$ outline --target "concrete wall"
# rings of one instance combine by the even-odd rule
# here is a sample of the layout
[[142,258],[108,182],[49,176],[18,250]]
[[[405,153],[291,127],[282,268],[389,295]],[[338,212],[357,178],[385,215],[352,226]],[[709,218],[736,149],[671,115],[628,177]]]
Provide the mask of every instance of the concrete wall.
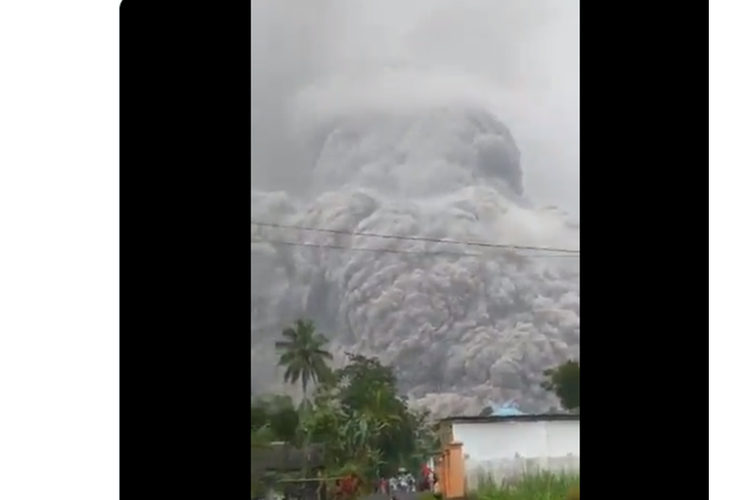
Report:
[[545,470],[561,472],[578,472],[579,462],[579,421],[507,421],[498,422],[453,423],[453,440],[463,443],[467,487],[473,489],[482,478],[491,478],[497,482],[507,481],[522,474]]

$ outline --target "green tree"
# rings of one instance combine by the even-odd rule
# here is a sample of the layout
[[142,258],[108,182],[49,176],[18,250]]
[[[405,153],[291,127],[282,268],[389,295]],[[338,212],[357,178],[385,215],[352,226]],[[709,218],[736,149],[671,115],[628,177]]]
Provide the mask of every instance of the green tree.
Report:
[[409,410],[406,400],[398,395],[397,378],[391,367],[382,364],[378,358],[347,353],[348,362],[346,366],[336,371],[335,375],[339,388],[339,399],[343,412],[355,421],[361,420],[368,423],[366,427],[359,426],[359,437],[367,433],[371,456],[377,456],[381,466],[381,473],[392,474],[399,465],[412,465],[417,460],[418,448],[418,428],[421,423],[421,416]]
[[270,415],[270,420],[269,425],[275,438],[280,441],[296,444],[298,440],[298,431],[300,423],[300,414],[293,408],[280,408],[279,410]]
[[544,389],[554,393],[559,399],[563,407],[568,410],[575,410],[579,409],[580,370],[578,361],[569,360],[555,368],[546,370],[544,374],[547,379],[541,384]]
[[266,425],[269,421],[269,417],[267,409],[263,406],[253,403],[251,406],[251,430],[256,431],[260,429]]
[[298,320],[293,327],[285,329],[282,333],[283,340],[276,342],[276,347],[280,352],[279,365],[285,367],[284,382],[295,384],[301,380],[303,398],[307,400],[307,391],[309,384],[326,378],[330,372],[327,362],[331,360],[333,356],[324,347],[328,340],[324,335],[316,332],[314,324],[310,321]]
[[266,436],[273,440],[295,443],[299,425],[300,416],[298,412],[295,408],[292,400],[289,396],[277,395],[264,395],[253,400],[251,404],[251,430],[255,431],[259,431],[263,430]]
[[373,404],[373,391],[378,390],[381,394],[379,403],[383,404],[384,396],[387,392],[388,402],[393,403],[393,399],[397,397],[397,379],[391,367],[382,365],[378,358],[347,353],[347,364],[335,372],[334,376],[340,388],[340,399],[343,406],[352,409],[364,409]]
[[[437,435],[427,413],[412,410],[398,391],[398,381],[392,367],[383,364],[376,358],[347,353],[347,364],[332,373],[323,360],[325,368],[320,372],[309,369],[310,375],[305,379],[303,366],[314,367],[313,357],[299,352],[323,351],[324,342],[318,342],[315,348],[294,348],[300,345],[309,346],[312,342],[299,340],[317,336],[311,326],[304,323],[302,329],[298,323],[294,329],[286,334],[283,343],[279,343],[288,382],[317,382],[306,403],[296,410],[289,397],[275,396],[262,396],[253,399],[252,426],[259,442],[273,438],[291,443],[297,446],[313,443],[323,451],[329,476],[355,471],[364,479],[395,473],[398,466],[416,467],[419,462],[439,449]],[[305,461],[303,472],[308,468]]]

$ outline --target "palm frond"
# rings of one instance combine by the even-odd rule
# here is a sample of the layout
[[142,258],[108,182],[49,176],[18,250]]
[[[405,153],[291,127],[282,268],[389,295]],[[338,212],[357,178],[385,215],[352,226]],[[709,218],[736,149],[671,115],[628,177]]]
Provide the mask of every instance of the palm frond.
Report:
[[318,348],[313,351],[314,354],[321,357],[329,360],[333,359],[333,355],[328,351],[323,349]]
[[293,341],[297,339],[299,335],[298,336],[298,331],[293,328],[287,328],[282,331],[282,336]]

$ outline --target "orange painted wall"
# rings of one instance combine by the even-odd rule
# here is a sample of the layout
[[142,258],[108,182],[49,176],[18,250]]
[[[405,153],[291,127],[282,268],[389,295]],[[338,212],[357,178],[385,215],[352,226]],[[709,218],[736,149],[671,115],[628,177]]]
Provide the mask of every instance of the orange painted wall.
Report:
[[438,460],[438,481],[441,483],[440,488],[443,498],[450,499],[465,497],[465,470],[462,443],[456,442],[446,444]]

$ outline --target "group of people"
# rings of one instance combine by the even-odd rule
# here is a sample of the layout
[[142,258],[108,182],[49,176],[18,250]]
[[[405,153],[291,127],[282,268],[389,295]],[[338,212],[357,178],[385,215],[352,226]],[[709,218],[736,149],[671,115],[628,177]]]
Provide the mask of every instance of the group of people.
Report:
[[413,474],[409,472],[403,467],[399,468],[397,475],[387,479],[381,478],[376,489],[377,492],[391,496],[397,492],[405,492],[412,493],[418,491],[434,491],[434,487],[437,480],[436,476],[432,470],[425,464],[422,468],[419,480],[416,479]]
[[[319,469],[317,473],[319,481],[310,480],[307,482],[288,484],[276,491],[266,491],[265,495],[255,500],[287,500],[309,498],[315,498],[322,500],[329,498],[336,500],[354,500],[367,490],[366,483],[355,472],[336,479],[330,497],[323,471]],[[374,493],[386,494],[394,500],[398,492],[411,493],[419,491],[430,491],[437,492],[437,477],[431,469],[425,464],[417,478],[403,467],[399,468],[397,474],[389,479],[380,478],[375,485]],[[308,495],[311,484],[315,490],[313,495]],[[306,494],[303,490],[308,490]]]

